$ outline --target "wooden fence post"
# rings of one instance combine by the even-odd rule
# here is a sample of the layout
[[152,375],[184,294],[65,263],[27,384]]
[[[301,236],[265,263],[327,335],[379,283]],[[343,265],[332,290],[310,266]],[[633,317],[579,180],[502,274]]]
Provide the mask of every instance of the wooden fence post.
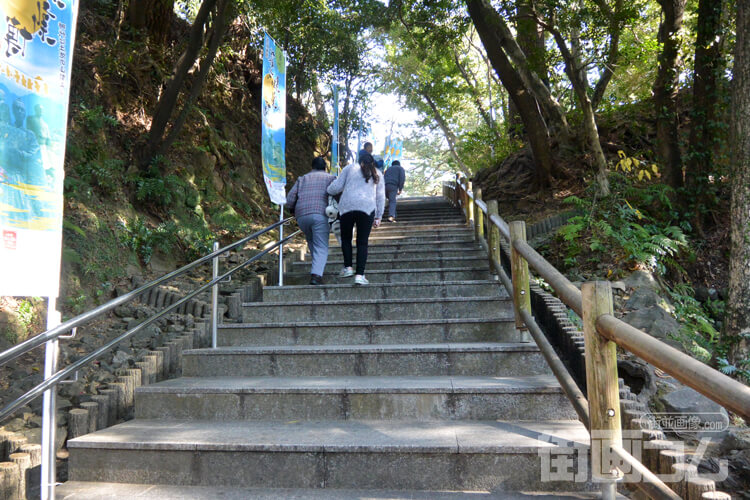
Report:
[[[524,310],[531,314],[530,296],[529,273],[528,264],[524,257],[515,249],[514,242],[519,240],[526,242],[526,226],[524,221],[514,221],[509,224],[511,240],[511,261],[513,292],[514,312],[516,328],[523,331],[527,329],[521,315],[520,311]],[[521,341],[529,341],[528,335],[524,335]]]
[[582,286],[583,329],[584,333],[587,390],[590,414],[591,451],[592,475],[595,482],[611,482],[617,478],[611,462],[612,454],[610,450],[611,445],[622,446],[621,413],[619,397],[616,349],[616,344],[599,335],[595,324],[598,317],[604,314],[612,314],[613,310],[612,292],[610,283],[606,281],[586,282]]
[[491,220],[491,215],[499,215],[497,200],[490,200],[486,202],[487,204],[487,228],[488,250],[490,266],[498,275],[500,273],[500,269],[496,269],[494,263],[496,262],[500,263],[500,233],[498,229]]
[[477,241],[481,241],[485,238],[484,221],[484,214],[477,202],[482,200],[482,190],[478,187],[474,187],[474,204],[475,222],[474,226],[475,233],[475,237]]

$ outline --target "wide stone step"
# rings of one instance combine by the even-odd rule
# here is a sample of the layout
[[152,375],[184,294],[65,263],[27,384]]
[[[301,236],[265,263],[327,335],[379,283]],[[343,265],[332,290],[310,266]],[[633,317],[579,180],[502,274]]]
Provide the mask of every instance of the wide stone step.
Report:
[[[103,483],[70,481],[56,488],[57,497],[66,500],[104,500],[127,499],[154,500],[217,500],[276,500],[280,499],[297,500],[493,500],[593,500],[601,498],[600,493],[588,492],[568,492],[530,491],[508,492],[464,491],[370,490],[335,489],[331,488],[292,489],[286,488],[247,488],[137,484],[129,483]],[[619,494],[618,498],[625,498]]]
[[182,375],[186,377],[261,376],[398,376],[406,374],[414,376],[479,376],[491,374],[495,376],[524,376],[550,373],[537,345],[529,343],[447,343],[443,344],[308,346],[270,346],[185,350],[182,355]]
[[575,473],[576,453],[587,453],[588,433],[578,421],[490,421],[402,422],[395,426],[392,421],[332,421],[312,422],[292,420],[279,422],[150,420],[137,419],[68,441],[70,480],[206,486],[297,488],[327,488],[509,491],[586,489],[590,485],[570,481],[552,482],[542,480],[542,463],[560,459],[560,453],[569,453],[570,470]]
[[[422,257],[411,256],[411,259],[404,256],[401,258],[395,258],[375,256],[372,257],[368,255],[367,264],[367,270],[414,269],[431,268],[478,267],[487,264],[488,260],[486,256],[480,257],[464,256],[446,257],[442,257],[438,255],[425,255]],[[291,266],[290,271],[299,273],[309,272],[311,264],[310,262],[294,262]],[[331,273],[340,271],[343,265],[343,260],[336,260],[326,263],[325,271]],[[356,253],[352,255],[356,261]]]
[[[479,267],[467,267],[412,269],[366,270],[365,274],[370,283],[433,282],[444,281],[457,281],[478,280],[485,281],[490,279],[489,266],[486,264]],[[310,278],[310,273],[290,273],[284,275],[284,283],[291,285],[309,284]],[[324,282],[328,284],[348,284],[353,283],[353,277],[344,278],[338,277],[338,271],[334,274],[324,274]]]
[[[406,260],[408,261],[420,259],[429,260],[433,259],[456,258],[461,257],[479,259],[487,259],[487,253],[478,247],[449,247],[445,248],[431,249],[427,246],[422,246],[415,248],[401,248],[403,249],[384,248],[379,245],[368,246],[368,260],[388,259],[392,261],[397,260]],[[337,246],[329,246],[328,262],[343,262],[341,248]],[[311,253],[306,253],[304,262],[309,265],[311,261]],[[353,245],[353,255],[356,255],[356,245]]]
[[313,285],[277,286],[267,286],[263,288],[263,302],[286,302],[339,300],[354,299],[387,299],[459,297],[494,296],[504,298],[508,297],[506,290],[501,286],[499,281],[489,280],[487,281],[460,281],[421,283],[380,283],[361,286],[350,284],[333,284],[318,286]]
[[514,318],[509,314],[488,318],[479,318],[381,321],[356,321],[346,320],[326,322],[316,322],[241,324],[230,324],[218,325],[218,345],[223,346],[299,345],[400,344],[412,343],[419,344],[433,343],[494,342],[518,342],[523,340],[522,334],[515,329]]
[[451,319],[471,317],[495,317],[499,314],[510,313],[512,307],[509,299],[496,296],[483,297],[412,298],[408,299],[365,299],[297,302],[293,303],[277,302],[251,302],[242,304],[242,315],[244,323],[263,322],[332,321],[352,319],[367,321],[410,319]]
[[383,226],[372,230],[369,237],[372,240],[385,239],[393,237],[407,237],[417,238],[424,237],[433,238],[437,236],[451,237],[452,236],[469,236],[473,234],[473,229],[465,226],[457,227],[444,227],[440,225],[426,225],[410,227],[399,227],[397,225]]
[[[385,253],[402,251],[417,252],[423,251],[423,252],[447,250],[462,250],[467,252],[481,250],[481,248],[472,237],[460,239],[439,240],[435,238],[422,241],[421,240],[409,241],[386,241],[370,242],[368,246],[368,251]],[[341,251],[340,246],[335,243],[329,245],[329,255],[332,253],[340,255]],[[356,238],[353,242],[353,249],[356,249]]]
[[544,421],[576,418],[576,414],[553,376],[537,375],[522,377],[471,377],[449,376],[421,377],[354,376],[348,377],[184,377],[138,388],[136,394],[135,417],[145,419],[248,420],[378,420],[489,420],[493,419],[514,420],[526,419]]

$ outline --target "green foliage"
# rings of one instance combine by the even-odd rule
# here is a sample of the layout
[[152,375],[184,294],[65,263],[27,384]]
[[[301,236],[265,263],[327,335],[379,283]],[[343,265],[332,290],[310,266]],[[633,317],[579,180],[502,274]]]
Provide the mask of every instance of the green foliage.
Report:
[[148,225],[144,219],[140,217],[139,217],[121,224],[122,232],[120,238],[121,243],[136,253],[144,264],[149,263],[155,249],[158,249],[164,252],[171,252],[176,242],[176,238],[177,226],[172,222],[163,223],[153,228]]
[[687,249],[687,238],[682,228],[668,220],[660,219],[650,215],[646,208],[637,208],[649,206],[644,202],[661,199],[660,191],[648,188],[635,188],[627,178],[614,173],[611,177],[612,194],[607,199],[598,199],[591,193],[586,199],[572,196],[564,200],[573,205],[582,214],[571,218],[557,233],[563,248],[565,265],[569,267],[578,264],[577,258],[586,247],[594,263],[607,260],[612,263],[631,268],[643,268],[663,274],[670,268],[680,272],[685,272],[675,257],[682,251]]
[[136,200],[155,207],[165,208],[172,206],[176,199],[177,193],[185,193],[185,182],[179,177],[173,174],[163,175],[158,165],[162,160],[158,157],[152,166],[145,175],[141,175],[137,174],[129,178],[129,182],[133,185]]
[[674,317],[681,323],[680,331],[673,337],[683,345],[685,349],[702,362],[714,365],[718,369],[727,375],[744,380],[745,383],[750,383],[750,359],[740,360],[734,364],[728,361],[733,341],[721,336],[717,321],[724,316],[724,301],[712,301],[702,304],[694,298],[695,292],[690,286],[683,284],[678,284],[669,292],[675,307]]

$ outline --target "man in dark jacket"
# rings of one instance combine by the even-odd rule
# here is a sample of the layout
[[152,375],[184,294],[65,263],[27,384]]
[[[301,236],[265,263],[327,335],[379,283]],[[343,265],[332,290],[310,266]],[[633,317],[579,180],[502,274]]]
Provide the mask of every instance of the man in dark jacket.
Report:
[[390,222],[396,222],[396,204],[397,196],[400,195],[403,189],[405,181],[405,173],[404,168],[400,165],[400,161],[396,160],[392,164],[385,172],[384,177],[385,180],[386,196],[388,200],[388,212],[389,216],[387,220]]

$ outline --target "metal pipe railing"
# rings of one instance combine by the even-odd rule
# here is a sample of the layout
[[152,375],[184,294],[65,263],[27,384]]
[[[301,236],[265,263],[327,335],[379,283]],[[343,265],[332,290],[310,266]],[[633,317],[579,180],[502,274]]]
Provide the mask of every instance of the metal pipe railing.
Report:
[[0,366],[37,347],[70,331],[74,328],[86,323],[99,316],[114,309],[120,305],[124,304],[155,287],[185,273],[193,268],[235,248],[290,221],[292,217],[279,221],[238,241],[218,250],[146,284],[132,291],[71,319],[55,327],[25,341],[5,351],[0,354]]
[[46,390],[73,374],[87,364],[110,350],[121,342],[131,337],[163,316],[172,311],[177,309],[183,304],[202,292],[253,262],[264,256],[301,232],[298,230],[234,268],[212,279],[138,325],[132,328],[104,345],[61,370],[57,371],[52,375],[0,410],[0,421],[40,395]]

